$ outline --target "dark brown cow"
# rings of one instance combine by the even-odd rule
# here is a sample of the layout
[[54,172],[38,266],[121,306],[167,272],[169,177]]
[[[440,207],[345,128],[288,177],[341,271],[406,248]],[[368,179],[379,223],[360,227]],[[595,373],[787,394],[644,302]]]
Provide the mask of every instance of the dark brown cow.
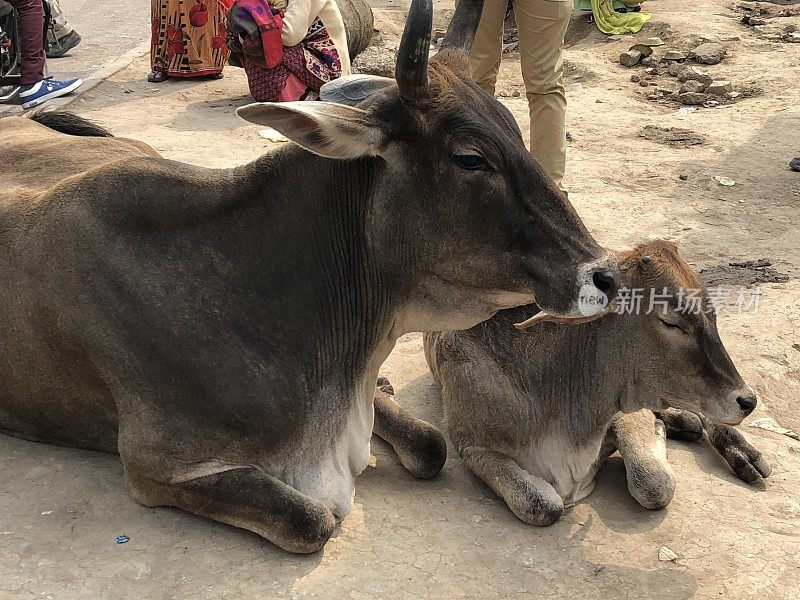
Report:
[[[666,458],[665,434],[698,440],[705,429],[712,444],[724,455],[740,478],[751,482],[770,475],[769,464],[733,427],[756,407],[756,397],[743,381],[724,348],[717,331],[715,314],[703,289],[699,310],[680,300],[680,290],[702,290],[701,282],[671,243],[660,240],[618,255],[625,287],[642,291],[642,311],[631,305],[620,314],[611,314],[584,324],[562,325],[543,322],[523,332],[513,326],[535,311],[535,307],[509,309],[467,331],[425,334],[425,346],[427,361],[442,390],[447,431],[468,467],[498,493],[519,518],[534,525],[549,525],[561,517],[564,507],[592,493],[596,471],[608,455],[619,449],[626,464],[630,493],[644,506],[652,509],[664,507],[671,500],[676,482]],[[653,311],[649,301],[654,293],[670,297],[666,306],[657,298]],[[670,407],[692,412],[664,411]]]
[[[288,550],[307,553],[320,549],[353,504],[354,477],[367,466],[373,422],[373,393],[378,370],[399,336],[409,331],[470,327],[504,308],[534,301],[553,315],[578,316],[578,289],[588,285],[609,294],[616,289],[616,259],[597,245],[565,198],[528,154],[511,113],[469,81],[464,55],[479,19],[482,1],[461,0],[439,59],[428,66],[432,0],[414,0],[398,55],[396,83],[375,92],[358,107],[319,102],[248,106],[239,112],[248,119],[274,127],[297,143],[233,170],[211,170],[165,160],[143,144],[112,138],[80,119],[44,114],[38,120],[76,138],[23,118],[0,120],[0,307],[0,428],[7,433],[44,442],[119,452],[133,497],[148,506],[170,505],[253,531]],[[433,427],[405,416],[390,402],[377,403],[375,430],[392,444],[415,476],[433,477],[445,459],[444,439]],[[337,88],[348,95],[347,80]]]

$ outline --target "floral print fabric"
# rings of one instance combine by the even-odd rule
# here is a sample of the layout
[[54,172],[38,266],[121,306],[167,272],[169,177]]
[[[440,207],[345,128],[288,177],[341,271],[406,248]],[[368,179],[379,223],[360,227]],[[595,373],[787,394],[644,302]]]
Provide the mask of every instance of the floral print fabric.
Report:
[[221,74],[229,53],[226,43],[227,33],[225,26],[225,18],[233,0],[151,0],[152,31],[151,48],[151,68],[155,71],[163,72],[172,77],[189,77]]

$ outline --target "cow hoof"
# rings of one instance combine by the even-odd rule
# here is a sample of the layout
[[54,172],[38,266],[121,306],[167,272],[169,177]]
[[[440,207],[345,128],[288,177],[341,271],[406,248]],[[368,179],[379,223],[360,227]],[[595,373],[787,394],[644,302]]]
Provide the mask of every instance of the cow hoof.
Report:
[[711,443],[727,462],[737,477],[743,481],[752,484],[770,476],[772,471],[771,467],[760,451],[747,442],[743,435],[733,427],[718,424],[713,426],[709,432],[709,439]]
[[563,515],[565,508],[563,500],[556,490],[544,482],[533,482],[526,476],[513,478],[510,487],[502,494],[508,506],[517,517],[526,523],[539,527],[547,527],[557,522]]
[[434,426],[413,416],[401,408],[394,399],[394,389],[386,377],[378,377],[374,394],[375,419],[374,432],[392,445],[402,464],[415,478],[428,479],[435,477],[444,466],[447,455],[446,443],[443,434]]
[[416,479],[430,479],[436,477],[444,466],[447,456],[447,450],[445,438],[441,432],[431,424],[419,420],[414,423],[414,431],[410,434],[408,443],[398,454],[402,464]]
[[145,475],[130,462],[126,466],[126,473],[131,493],[137,502],[146,506],[172,506],[234,526],[252,531],[284,550],[292,553],[307,554],[321,550],[334,531],[337,521],[332,511],[322,503],[302,494],[284,483],[252,467],[224,471],[191,479],[178,484],[163,483]]
[[649,510],[662,510],[669,505],[673,497],[674,489],[670,490],[668,487],[662,488],[656,487],[654,488],[640,488],[636,490],[630,490],[631,494],[638,503],[643,507]]

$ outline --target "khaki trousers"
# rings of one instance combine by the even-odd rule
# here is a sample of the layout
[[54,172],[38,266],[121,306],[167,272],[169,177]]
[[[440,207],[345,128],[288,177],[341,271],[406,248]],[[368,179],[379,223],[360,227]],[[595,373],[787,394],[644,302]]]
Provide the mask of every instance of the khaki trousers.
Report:
[[[572,8],[572,0],[512,0],[518,29],[522,76],[525,84],[530,114],[530,149],[532,154],[560,187],[564,175],[566,155],[566,127],[565,123],[566,101],[563,83],[563,44]],[[483,12],[470,55],[473,78],[481,88],[493,95],[501,61],[503,29],[507,0],[485,0]]]
[[51,45],[55,45],[61,39],[71,34],[74,30],[67,21],[60,7],[60,0],[47,0],[51,8],[52,27],[48,27],[48,40]]

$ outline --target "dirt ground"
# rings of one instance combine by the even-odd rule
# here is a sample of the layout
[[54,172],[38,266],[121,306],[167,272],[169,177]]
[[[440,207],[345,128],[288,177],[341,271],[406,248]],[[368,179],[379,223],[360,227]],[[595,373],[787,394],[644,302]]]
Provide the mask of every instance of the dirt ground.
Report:
[[[356,506],[321,554],[303,557],[288,555],[252,534],[173,510],[140,508],[127,494],[121,466],[115,457],[0,438],[0,598],[151,598],[452,598],[800,598],[800,442],[747,426],[754,418],[771,417],[784,426],[800,429],[796,399],[800,390],[800,175],[787,169],[789,159],[800,154],[800,45],[773,40],[743,23],[731,0],[661,0],[646,2],[654,18],[639,35],[609,42],[583,16],[575,16],[568,46],[568,185],[571,199],[601,244],[620,248],[654,236],[675,240],[695,268],[721,268],[731,263],[768,258],[785,283],[762,283],[763,296],[758,314],[723,314],[719,330],[743,375],[759,394],[761,404],[742,430],[763,451],[775,470],[766,483],[752,487],[735,479],[723,461],[703,444],[669,443],[669,455],[679,479],[675,499],[665,511],[646,512],[627,493],[621,461],[615,458],[600,472],[598,489],[551,528],[536,529],[521,522],[451,454],[442,475],[430,483],[412,480],[382,441],[372,443],[377,463],[357,479]],[[232,112],[249,101],[243,72],[229,67],[223,81],[146,83],[147,62],[144,56],[70,105],[118,134],[144,140],[169,158],[215,167],[241,165],[273,146]],[[615,59],[635,41],[659,34],[669,45],[689,49],[701,37],[721,41],[728,52],[724,62],[707,69],[732,81],[735,89],[748,91],[730,107],[679,111],[681,104],[647,100],[651,91],[630,80],[633,73],[645,78],[644,67],[624,68]],[[420,334],[403,337],[383,369],[398,390],[398,400],[421,417],[441,425],[441,407],[422,355]],[[528,134],[527,111],[517,55],[504,60],[498,92]],[[377,14],[382,36],[394,36],[403,13],[391,8]],[[674,563],[657,560],[660,546],[670,547],[679,557]],[[773,17],[779,25],[800,24],[800,17]],[[679,86],[666,74],[654,80],[660,87]],[[776,12],[800,7],[755,3]],[[660,136],[653,127],[689,130]],[[737,185],[723,187],[713,177],[733,178]],[[114,543],[120,533],[131,537],[127,544]],[[438,16],[453,2],[437,2]]]

